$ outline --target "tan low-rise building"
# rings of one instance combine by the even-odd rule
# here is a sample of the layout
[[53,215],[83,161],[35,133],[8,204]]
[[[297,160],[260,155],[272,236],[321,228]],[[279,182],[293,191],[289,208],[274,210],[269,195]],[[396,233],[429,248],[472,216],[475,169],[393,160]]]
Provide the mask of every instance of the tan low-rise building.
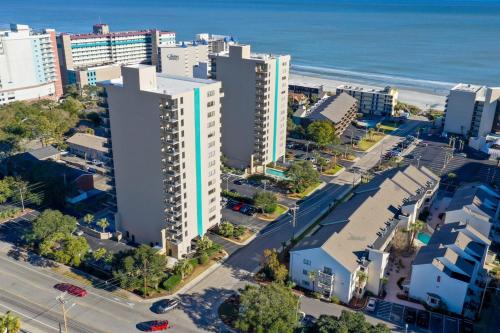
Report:
[[69,152],[73,154],[83,158],[88,161],[96,160],[105,163],[109,160],[109,153],[108,140],[107,138],[94,135],[86,133],[76,133],[66,141],[69,148]]

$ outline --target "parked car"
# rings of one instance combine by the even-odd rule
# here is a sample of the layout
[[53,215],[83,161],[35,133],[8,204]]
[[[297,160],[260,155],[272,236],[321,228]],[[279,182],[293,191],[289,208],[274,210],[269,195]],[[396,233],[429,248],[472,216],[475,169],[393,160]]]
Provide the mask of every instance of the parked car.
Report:
[[77,230],[73,233],[77,236],[81,236],[85,233],[83,231],[78,229],[79,230]]
[[314,164],[316,161],[317,160],[313,157],[308,157],[304,160],[309,161]]
[[376,299],[372,297],[370,297],[366,306],[366,310],[371,312],[375,311],[376,303]]
[[243,206],[243,203],[238,203],[234,205],[234,207],[233,205],[231,209],[234,211],[238,211],[238,213]]
[[55,290],[56,289],[63,292],[67,292],[69,294],[73,296],[79,297],[83,297],[87,295],[87,291],[84,289],[80,287],[67,283],[59,283],[54,286]]
[[244,179],[238,179],[233,182],[235,185],[242,185],[246,183],[246,180]]
[[140,329],[147,332],[162,331],[168,329],[170,326],[168,321],[166,320],[153,320],[155,321],[151,321],[143,323],[139,326]]
[[416,320],[416,309],[406,307],[405,309],[404,316],[405,323],[410,324],[415,324]]
[[467,154],[462,152],[462,153],[455,154],[458,156],[462,156],[461,157],[467,158]]
[[240,208],[240,213],[242,213],[249,216],[253,216],[255,213],[255,209],[252,207],[248,205],[242,205],[244,206]]
[[175,308],[179,305],[179,300],[177,299],[164,299],[155,303],[153,308],[155,313],[162,314],[166,313],[171,310]]

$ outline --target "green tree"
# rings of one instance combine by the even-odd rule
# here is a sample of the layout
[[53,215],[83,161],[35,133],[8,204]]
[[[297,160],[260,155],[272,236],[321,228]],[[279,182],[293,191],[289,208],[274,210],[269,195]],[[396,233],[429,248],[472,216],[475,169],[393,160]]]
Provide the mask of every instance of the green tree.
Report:
[[191,263],[188,260],[184,259],[180,259],[175,265],[173,269],[174,273],[180,275],[182,280],[192,272],[194,268]]
[[93,214],[86,214],[83,219],[83,222],[88,225],[91,225],[93,222],[95,218]]
[[10,177],[6,177],[0,181],[0,204],[5,202],[10,201],[20,205],[21,201],[25,204],[34,204],[39,205],[42,201],[41,195],[37,193],[32,191],[29,183],[19,178]]
[[307,133],[310,138],[314,141],[321,147],[325,147],[334,143],[337,139],[336,140],[335,128],[333,124],[329,121],[325,120],[319,120],[313,122],[308,125],[307,129]]
[[281,284],[271,283],[271,284],[259,287],[247,285],[240,295],[240,305],[239,314],[235,324],[236,327],[244,332],[269,333],[292,333],[296,327],[298,322],[298,318],[297,314],[298,308],[298,297],[287,287]]
[[41,241],[52,235],[57,233],[61,233],[65,236],[69,235],[76,229],[77,221],[74,217],[67,215],[62,214],[61,212],[56,210],[46,209],[34,220],[32,227],[31,238],[36,241]]
[[107,250],[104,248],[100,247],[92,253],[93,259],[96,261],[98,261],[105,257],[106,253],[107,255]]
[[265,249],[263,255],[263,261],[261,264],[264,273],[268,278],[273,280],[279,283],[284,283],[288,276],[288,271],[285,265],[280,263],[276,249]]
[[321,315],[313,326],[313,331],[320,333],[390,333],[390,329],[383,324],[378,324],[373,326],[367,322],[365,316],[360,312],[354,312],[343,310],[340,317],[338,318],[334,316],[326,315]]
[[209,249],[213,246],[213,244],[212,240],[205,235],[203,235],[197,242],[197,248],[199,252],[203,252],[208,250]]
[[218,231],[220,235],[224,236],[229,238],[233,236],[234,230],[234,225],[231,223],[227,221],[222,221],[218,227]]
[[146,245],[140,245],[137,249],[121,252],[115,255],[115,261],[113,275],[114,277],[122,288],[131,290],[143,288],[146,283],[146,289],[143,294],[147,294],[147,288],[151,288],[158,289],[159,284],[166,276],[166,268],[167,260],[165,256],[158,253],[158,251]]
[[414,246],[414,241],[418,233],[424,229],[425,227],[425,222],[418,220],[415,221],[415,222],[409,225],[408,229],[411,239],[409,243],[410,248],[408,250]]
[[291,167],[287,173],[288,183],[292,191],[298,193],[304,191],[308,187],[320,181],[319,174],[317,170],[314,167],[311,162],[307,161],[298,161],[293,163]]
[[98,220],[97,225],[102,228],[102,232],[104,233],[106,228],[109,226],[109,223],[107,219],[106,218],[102,218]]
[[255,206],[261,209],[266,213],[270,214],[274,212],[276,210],[277,206],[277,198],[276,194],[273,193],[268,191],[260,191],[256,193],[255,193],[253,197],[254,202]]
[[0,315],[0,332],[3,333],[16,333],[20,332],[21,326],[21,322],[20,318],[14,315],[12,315],[10,311],[6,311],[5,315]]
[[40,254],[48,257],[66,265],[79,266],[82,260],[82,259],[89,250],[89,246],[86,239],[83,237],[76,237],[69,234],[65,234],[61,232],[57,232],[50,235],[43,240],[40,245]]

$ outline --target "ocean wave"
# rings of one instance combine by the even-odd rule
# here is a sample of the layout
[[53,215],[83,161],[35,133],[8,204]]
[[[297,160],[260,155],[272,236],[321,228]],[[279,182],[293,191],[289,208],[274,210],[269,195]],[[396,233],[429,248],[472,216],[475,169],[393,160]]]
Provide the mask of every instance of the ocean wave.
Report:
[[292,64],[291,72],[304,75],[314,75],[334,79],[341,81],[352,82],[363,84],[384,86],[389,85],[402,88],[416,89],[441,94],[447,94],[452,87],[457,83],[429,80],[417,79],[405,77],[384,74],[361,72],[332,68],[303,65]]

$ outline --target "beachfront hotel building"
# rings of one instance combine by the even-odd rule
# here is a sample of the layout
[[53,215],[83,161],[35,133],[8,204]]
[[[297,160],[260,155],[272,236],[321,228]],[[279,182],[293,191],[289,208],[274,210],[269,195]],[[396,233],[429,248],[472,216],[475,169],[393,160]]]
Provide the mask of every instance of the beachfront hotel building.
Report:
[[61,71],[63,75],[64,85],[73,84],[82,87],[87,84],[94,85],[98,82],[120,77],[120,66],[132,64],[148,64],[157,65],[158,59],[158,46],[163,45],[175,45],[176,32],[155,30],[155,29],[134,31],[111,32],[107,24],[97,24],[93,26],[93,32],[86,34],[73,34],[61,33],[57,38],[58,49],[61,61]]
[[235,41],[233,37],[224,35],[220,35],[205,33],[198,33],[195,38],[196,42],[201,43],[205,43],[208,47],[208,53],[213,54],[225,52],[229,51],[229,45],[234,45]]
[[443,131],[450,134],[455,134],[470,137],[484,137],[492,131],[493,125],[498,123],[497,119],[499,115],[500,105],[498,101],[500,97],[500,88],[492,88],[481,86],[460,83],[451,89],[446,102],[445,109],[445,118]]
[[336,88],[336,94],[338,95],[344,92],[350,95],[358,100],[358,112],[366,115],[387,116],[391,116],[395,115],[395,109],[398,97],[398,90],[392,87],[386,87],[383,89],[374,89],[349,85],[342,85]]
[[115,184],[118,211],[116,215],[117,229],[123,232],[124,237],[136,242],[158,247],[168,255],[180,258],[193,250],[193,240],[204,235],[209,228],[219,223],[221,218],[220,195],[220,131],[221,83],[210,80],[173,76],[157,73],[155,66],[132,65],[122,67],[122,78],[103,83],[109,109]]
[[158,48],[159,52],[158,59],[157,71],[165,74],[199,78],[208,78],[208,44],[205,42],[190,42],[192,43],[182,42],[172,46],[161,46]]
[[32,30],[29,26],[18,24],[10,24],[10,30],[0,31],[0,105],[6,104],[14,101],[25,100],[32,100],[44,98],[56,100],[60,98],[62,94],[62,87],[56,43],[56,37],[54,29],[46,29],[39,31]]
[[221,82],[224,93],[222,108],[222,150],[228,165],[241,169],[247,169],[251,172],[262,171],[264,165],[277,161],[285,155],[287,114],[288,86],[290,55],[251,54],[250,45],[235,45],[229,45],[229,51],[210,55],[210,77]]

